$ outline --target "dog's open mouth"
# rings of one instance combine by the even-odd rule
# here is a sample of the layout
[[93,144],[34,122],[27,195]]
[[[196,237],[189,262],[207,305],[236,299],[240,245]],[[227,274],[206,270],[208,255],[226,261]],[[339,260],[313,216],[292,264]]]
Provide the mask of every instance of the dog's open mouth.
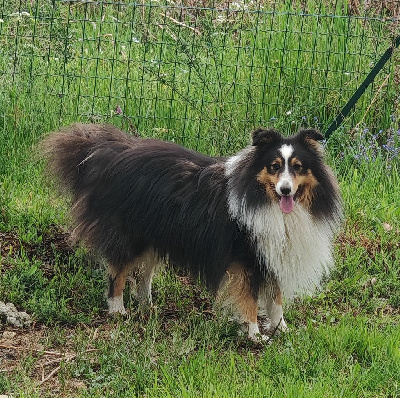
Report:
[[281,210],[283,213],[288,214],[293,210],[295,203],[297,199],[301,200],[301,196],[304,190],[304,186],[299,185],[296,192],[293,196],[288,195],[284,195],[280,196],[278,194],[279,203]]
[[[302,195],[304,191],[304,186],[300,185],[297,188],[297,190],[294,195],[280,195],[275,191],[275,194],[277,199],[279,203],[280,208],[283,213],[288,214],[292,212],[295,204],[295,202],[299,200],[301,202]],[[276,186],[272,187],[275,189],[275,187]]]
[[283,213],[288,214],[293,210],[295,201],[293,196],[281,196],[279,201],[280,207]]

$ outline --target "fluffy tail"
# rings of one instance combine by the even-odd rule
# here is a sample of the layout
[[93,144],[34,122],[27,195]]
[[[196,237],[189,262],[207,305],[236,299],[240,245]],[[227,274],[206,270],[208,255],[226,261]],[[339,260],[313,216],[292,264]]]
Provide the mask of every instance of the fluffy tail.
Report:
[[111,147],[117,151],[119,142],[122,149],[134,145],[135,140],[114,126],[108,125],[84,124],[74,124],[56,132],[50,133],[42,142],[41,149],[46,159],[49,172],[61,182],[62,185],[76,194],[80,186],[85,185],[84,180],[90,178],[85,169],[84,164],[99,147],[110,142],[115,144]]

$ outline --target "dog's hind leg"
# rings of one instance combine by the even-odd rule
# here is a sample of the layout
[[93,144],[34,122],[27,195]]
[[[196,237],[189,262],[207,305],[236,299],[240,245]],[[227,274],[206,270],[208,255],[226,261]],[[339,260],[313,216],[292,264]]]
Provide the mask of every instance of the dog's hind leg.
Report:
[[144,306],[151,305],[152,301],[151,289],[152,279],[159,260],[156,254],[152,249],[148,249],[125,266],[121,267],[117,267],[109,266],[109,275],[108,279],[109,283],[108,288],[108,303],[109,313],[117,313],[126,314],[126,312],[123,301],[123,293],[127,279],[131,281],[134,286],[134,291],[135,297],[138,301],[140,306]]
[[133,288],[135,298],[138,302],[140,307],[152,306],[152,289],[151,291],[153,277],[159,263],[159,259],[157,255],[154,250],[150,249],[135,260],[135,265],[131,274],[128,278],[130,281]]
[[259,330],[257,318],[257,301],[251,286],[251,271],[237,263],[233,263],[227,270],[221,282],[217,295],[217,300],[224,308],[228,308],[239,322],[248,324],[248,337],[255,340],[260,339],[264,339]]
[[264,323],[264,326],[268,332],[268,333],[273,334],[273,333],[287,331],[287,326],[285,321],[283,317],[283,310],[282,295],[276,280],[272,278],[261,285],[259,291],[258,298],[259,316],[267,318],[267,322]]
[[129,264],[122,267],[115,267],[109,264],[108,271],[108,291],[107,296],[108,310],[110,314],[115,313],[119,313],[125,315],[126,313],[123,300],[123,293],[128,275],[132,269],[135,263]]

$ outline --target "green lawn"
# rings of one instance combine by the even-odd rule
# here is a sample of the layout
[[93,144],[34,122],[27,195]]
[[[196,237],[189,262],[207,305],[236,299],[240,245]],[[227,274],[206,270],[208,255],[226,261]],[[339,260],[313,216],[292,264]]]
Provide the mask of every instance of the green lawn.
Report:
[[[101,265],[82,247],[70,247],[68,200],[58,194],[46,177],[36,145],[44,134],[74,121],[109,122],[142,136],[169,139],[211,155],[230,155],[248,143],[250,130],[260,125],[275,126],[289,134],[304,125],[325,129],[390,43],[390,20],[362,18],[348,7],[346,0],[298,3],[284,0],[274,7],[267,1],[228,10],[213,8],[173,7],[171,3],[152,1],[151,6],[76,2],[16,1],[0,2],[0,301],[11,302],[34,317],[33,326],[19,330],[0,323],[0,393],[15,397],[121,397],[126,396],[169,397],[400,397],[400,160],[399,52],[359,101],[351,116],[326,144],[328,160],[339,177],[347,218],[335,245],[336,269],[317,296],[284,304],[290,332],[275,338],[271,345],[258,345],[238,336],[238,326],[214,314],[210,296],[192,280],[164,269],[154,281],[154,309],[148,314],[138,313],[127,295],[127,306],[132,310],[128,319],[107,317],[104,293],[106,284]],[[372,8],[361,16],[373,14]]]

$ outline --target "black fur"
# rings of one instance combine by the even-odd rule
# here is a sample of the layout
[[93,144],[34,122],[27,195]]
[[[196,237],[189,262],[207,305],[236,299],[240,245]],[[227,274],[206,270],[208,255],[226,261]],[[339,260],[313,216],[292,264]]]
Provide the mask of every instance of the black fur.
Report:
[[172,143],[155,140],[141,140],[133,138],[109,126],[89,126],[75,125],[63,131],[50,135],[45,142],[46,151],[51,157],[50,168],[73,193],[73,215],[77,226],[76,230],[77,238],[82,240],[101,254],[115,267],[123,267],[148,248],[153,247],[162,259],[168,257],[172,264],[202,275],[210,288],[216,289],[226,267],[233,261],[245,260],[252,255],[246,236],[230,218],[226,208],[226,179],[221,161],[187,149]]

